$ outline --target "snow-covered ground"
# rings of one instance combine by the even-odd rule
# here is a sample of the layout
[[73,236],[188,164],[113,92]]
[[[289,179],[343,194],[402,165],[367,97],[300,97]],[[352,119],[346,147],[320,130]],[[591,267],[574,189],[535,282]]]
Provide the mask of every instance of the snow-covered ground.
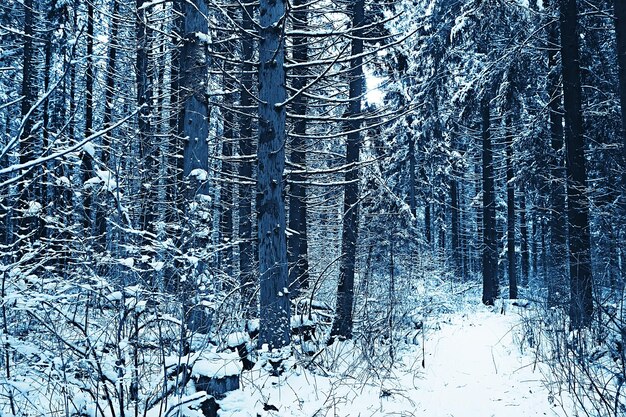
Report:
[[432,333],[426,344],[425,370],[417,394],[419,398],[416,415],[441,416],[560,416],[571,415],[571,402],[563,408],[559,405],[564,400],[546,385],[543,373],[548,371],[543,364],[539,363],[529,349],[520,349],[519,334],[519,315],[515,313],[516,307],[511,307],[505,315],[484,311],[474,313],[452,315],[440,331]]
[[266,416],[396,416],[461,417],[574,416],[572,401],[566,396],[556,395],[545,382],[544,372],[548,369],[536,360],[532,350],[520,347],[520,315],[515,311],[520,307],[508,306],[505,314],[478,305],[467,310],[440,316],[426,323],[424,337],[419,337],[419,344],[402,350],[390,371],[366,369],[360,366],[350,343],[335,344],[321,355],[341,361],[335,369],[343,369],[340,373],[331,374],[318,368],[305,369],[296,361],[289,363],[285,372],[279,377],[269,376],[267,372],[255,370],[242,374],[242,389],[230,393],[221,403],[219,415],[223,417]]

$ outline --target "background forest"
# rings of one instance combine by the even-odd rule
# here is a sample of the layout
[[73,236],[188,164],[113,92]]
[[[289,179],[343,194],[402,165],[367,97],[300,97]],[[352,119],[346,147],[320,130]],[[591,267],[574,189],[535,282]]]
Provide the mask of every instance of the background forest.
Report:
[[454,300],[471,293],[497,313],[515,305],[524,312],[522,343],[548,365],[562,390],[574,393],[578,407],[590,416],[626,414],[623,385],[626,380],[626,334],[623,275],[626,201],[626,4],[618,0],[290,0],[3,0],[0,5],[0,415],[133,416],[213,415],[225,393],[239,387],[241,371],[260,369],[277,378],[294,364],[325,374],[337,369],[342,345],[368,370],[390,369],[406,345],[419,345],[428,317],[454,309]]

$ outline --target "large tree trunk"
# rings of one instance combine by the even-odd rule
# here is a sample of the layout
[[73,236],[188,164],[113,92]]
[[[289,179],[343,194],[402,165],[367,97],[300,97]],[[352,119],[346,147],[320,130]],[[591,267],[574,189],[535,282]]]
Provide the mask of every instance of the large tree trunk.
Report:
[[[185,195],[187,202],[193,201],[199,195],[209,195],[207,180],[208,170],[208,145],[207,140],[209,132],[209,115],[208,98],[206,94],[206,82],[208,75],[208,58],[206,40],[198,35],[207,34],[208,26],[206,19],[208,12],[205,2],[201,0],[194,0],[189,2],[184,2],[182,9],[184,18],[184,38],[180,61],[181,80],[180,85],[181,97],[181,128],[184,139],[184,156],[183,177],[187,184]],[[189,177],[193,171],[194,178]]]
[[532,256],[531,261],[532,269],[532,273],[535,278],[539,278],[538,265],[538,234],[540,229],[538,226],[538,222],[540,222],[540,218],[537,207],[533,207],[532,214],[531,240],[531,248]]
[[[105,93],[105,105],[103,119],[103,128],[106,129],[112,125],[113,118],[114,96],[116,84],[115,79],[116,74],[119,24],[119,0],[113,0],[111,16],[111,24],[105,81],[106,88]],[[108,204],[110,200],[110,195],[104,194],[100,198],[96,211],[95,224],[96,222],[96,234],[101,251],[107,248],[107,239],[106,230],[107,226]],[[110,132],[103,135],[102,140],[102,148],[100,160],[104,167],[108,167],[111,157],[112,137],[112,133]],[[105,184],[105,189],[108,185],[109,184]]]
[[[180,58],[180,91],[179,95],[181,115],[179,121],[179,128],[181,132],[181,139],[184,143],[181,185],[183,185],[181,202],[186,228],[181,234],[183,250],[191,253],[203,251],[207,246],[209,234],[206,230],[210,227],[205,214],[209,212],[208,202],[209,190],[208,144],[209,130],[209,104],[206,87],[209,69],[207,37],[208,39],[208,8],[204,0],[183,1],[181,9],[183,13],[182,32],[183,43]],[[190,302],[190,296],[195,289],[188,278],[184,283],[174,279],[170,284],[171,288],[190,293],[183,302]],[[206,267],[206,258],[195,266],[194,274],[201,274]]]
[[[177,22],[181,24],[183,44],[179,60],[180,65],[178,69],[180,78],[179,88],[180,116],[178,123],[181,139],[184,143],[181,185],[182,185],[181,206],[183,212],[185,228],[180,235],[180,245],[185,253],[201,254],[207,246],[210,226],[207,217],[210,209],[208,205],[209,195],[208,139],[209,135],[209,102],[207,94],[207,83],[209,71],[208,48],[208,8],[205,0],[191,0],[182,2],[181,9],[185,20]],[[174,279],[165,283],[169,289],[177,291],[182,300],[186,323],[193,329],[198,325],[194,317],[196,310],[190,306],[196,301],[194,297],[196,289],[194,276],[198,276],[206,270],[207,261],[205,257],[201,257],[199,262],[193,268],[192,277],[185,280]],[[184,345],[183,350],[188,350],[188,346]]]
[[[565,222],[565,171],[562,157],[563,139],[563,125],[562,94],[560,80],[560,74],[558,69],[559,29],[557,22],[552,22],[547,28],[548,65],[549,70],[548,79],[548,91],[550,96],[549,107],[549,118],[552,154],[550,160],[550,190],[551,210],[549,215],[550,231],[550,276],[546,277],[548,290],[548,305],[553,306],[563,301],[566,295],[567,271],[567,256]],[[552,20],[553,10],[548,0],[544,0],[544,8],[550,11],[548,18]]]
[[[92,1],[87,1],[87,18],[86,55],[85,114],[85,137],[92,135],[94,128],[94,115],[93,111],[94,103],[94,49],[93,45],[94,41],[94,7]],[[92,235],[91,226],[93,202],[93,193],[91,189],[83,193],[83,205],[84,211],[83,216],[83,224],[85,236],[90,238]],[[93,156],[87,150],[83,150],[81,157],[81,169],[83,182],[88,180],[94,176],[93,163]]]
[[[227,109],[224,120],[224,130],[222,148],[222,182],[220,190],[220,231],[221,245],[220,266],[221,270],[225,272],[228,277],[232,276],[233,270],[232,266],[233,258],[233,175],[233,165],[231,161],[233,154],[233,112]],[[233,94],[228,94],[229,98],[233,99]]]
[[520,195],[520,241],[521,263],[521,285],[526,286],[528,285],[530,264],[529,254],[528,233],[528,229],[526,205],[525,187],[521,184],[519,193]]
[[[305,175],[298,173],[306,169],[306,119],[296,119],[293,128],[293,134],[291,138],[291,161],[297,173],[292,174],[290,179],[289,220],[289,226],[291,233],[288,239],[289,262],[290,266],[289,277],[290,289],[292,297],[296,297],[302,288],[308,288],[309,275],[308,252],[307,213]],[[308,3],[303,0],[293,0],[293,31],[304,31],[308,29]],[[308,38],[304,36],[293,36],[293,60],[297,63],[305,63],[308,59]],[[298,91],[305,87],[307,80],[305,67],[297,67],[294,72],[293,87],[294,91]],[[307,112],[307,101],[303,93],[293,99],[292,111],[297,116],[305,116]]]
[[515,204],[515,190],[513,160],[513,134],[512,117],[510,114],[506,116],[507,131],[506,144],[506,176],[507,182],[506,186],[507,192],[507,250],[508,270],[509,292],[509,299],[516,299],[518,296],[516,259],[515,248],[515,231],[516,227]]
[[257,306],[255,295],[255,273],[254,262],[256,254],[252,231],[252,202],[253,190],[251,185],[245,181],[252,181],[253,171],[253,138],[252,123],[254,110],[253,105],[253,98],[251,94],[253,86],[253,39],[250,34],[253,27],[253,7],[249,3],[242,10],[242,41],[241,45],[242,53],[240,103],[241,108],[239,142],[239,155],[241,159],[238,170],[239,176],[243,181],[239,186],[239,211],[238,215],[239,227],[239,264],[242,307],[249,318],[257,314]]
[[453,169],[453,177],[450,182],[451,226],[451,245],[453,268],[455,278],[464,278],[457,275],[461,272],[462,260],[460,242],[460,217],[458,185],[458,181],[456,177],[456,173]]
[[352,27],[356,28],[353,35],[351,49],[350,89],[349,94],[350,102],[347,114],[348,120],[346,163],[349,167],[345,175],[345,180],[343,218],[341,258],[337,296],[336,312],[331,331],[331,336],[337,336],[348,339],[352,338],[353,317],[354,281],[358,232],[359,208],[358,204],[359,186],[358,182],[359,174],[358,162],[360,158],[361,138],[361,123],[358,119],[361,113],[361,100],[363,92],[363,60],[360,56],[363,52],[363,32],[360,28],[364,23],[364,0],[356,0],[352,6]]
[[[622,160],[623,164],[622,169],[626,172],[626,3],[622,0],[614,0],[615,28],[616,37],[617,55],[618,69],[619,89],[621,110],[622,128],[622,136],[621,140],[622,150]],[[623,188],[622,192],[626,192],[626,174],[622,175]]]
[[[626,206],[626,3],[622,0],[614,0],[615,27],[617,51],[618,71],[621,117],[622,122],[621,139],[622,152],[621,157],[621,196],[622,216],[625,216]],[[617,242],[617,247],[623,247],[624,236],[626,235],[626,230],[621,221],[622,227],[618,226],[616,236]],[[618,268],[618,274],[620,274],[620,269]]]
[[429,251],[431,249],[432,239],[432,230],[431,223],[432,225],[431,206],[431,195],[430,186],[427,186],[425,202],[424,220],[425,234],[425,240]]
[[[184,119],[182,85],[182,78],[183,72],[181,68],[181,61],[182,51],[181,44],[184,44],[184,38],[183,41],[175,44],[171,54],[171,68],[170,103],[169,120],[170,142],[169,146],[172,151],[172,155],[170,162],[172,169],[172,178],[170,183],[168,200],[173,203],[171,209],[171,214],[174,219],[179,219],[181,214],[184,213],[184,199],[181,194],[184,188],[183,183],[184,158],[180,157],[180,152],[184,150],[185,145],[184,134]],[[184,0],[173,0],[172,5],[172,13],[173,17],[172,26],[173,31],[181,40],[184,36],[184,16],[182,10]]]
[[260,330],[258,342],[259,346],[268,345],[270,349],[282,347],[290,343],[290,303],[288,293],[288,276],[284,190],[283,174],[285,165],[286,111],[284,103],[286,99],[285,51],[283,31],[286,0],[260,0],[259,79],[259,133],[257,149],[258,164],[257,181],[257,200],[260,290]]
[[[445,259],[446,253],[445,251],[446,247],[446,194],[442,193],[437,199],[438,213],[436,222],[438,231],[438,254],[441,260]],[[441,186],[444,190],[446,187],[445,181],[442,181]]]
[[[151,78],[149,60],[150,37],[149,22],[148,23],[150,9],[149,0],[136,0],[136,27],[137,54],[136,59],[136,86],[137,104],[141,109],[138,114],[138,131],[140,162],[139,167],[140,184],[138,189],[142,192],[141,201],[140,224],[141,230],[153,230],[154,216],[153,205],[156,199],[154,181],[158,174],[155,169],[158,164],[157,148],[155,147],[153,125],[152,88],[149,83]],[[150,185],[147,189],[143,188],[145,183]]]
[[[222,182],[220,190],[220,237],[222,246],[219,257],[220,268],[229,278],[233,273],[233,187],[234,189],[233,177],[234,169],[232,160],[233,154],[234,128],[235,123],[234,112],[232,108],[235,104],[235,84],[233,79],[234,75],[234,66],[228,60],[224,60],[222,69],[223,89],[227,92],[224,96],[224,104],[222,109],[223,115],[222,160],[221,174],[222,176]],[[232,41],[228,40],[221,40],[223,47],[222,51],[225,56],[232,51],[234,51],[234,45]],[[230,10],[228,11],[230,18],[235,18]]]
[[[33,130],[35,126],[34,113],[27,117],[38,96],[36,51],[34,43],[35,37],[35,11],[33,0],[24,0],[24,35],[22,80],[21,93],[23,97],[21,104],[21,115],[22,119],[26,118],[19,140],[20,146],[20,165],[35,159],[39,143],[36,134]],[[19,184],[18,196],[21,215],[19,236],[30,236],[31,239],[36,239],[42,235],[42,223],[39,219],[39,214],[36,208],[44,206],[42,186],[44,182],[37,179],[41,170],[37,166],[25,172]]]
[[[459,277],[462,267],[462,253],[460,245],[460,218],[459,195],[459,181],[460,171],[458,168],[458,161],[454,158],[451,163],[451,174],[449,191],[450,205],[451,231],[451,237],[450,241],[452,256],[452,261],[453,275],[455,279],[463,278],[465,277]],[[452,141],[452,149],[456,155],[457,145],[456,136],[453,136]]]
[[497,249],[495,188],[493,158],[493,152],[490,129],[490,100],[486,93],[481,100],[482,134],[483,147],[482,154],[483,217],[483,254],[482,258],[483,284],[483,291],[482,300],[485,305],[494,305],[496,299],[499,291],[499,285],[497,271],[498,253]]
[[[408,147],[409,169],[409,203],[412,216],[415,218],[417,214],[416,185],[416,175],[415,136],[409,133],[410,137],[408,139]],[[412,119],[409,115],[407,118],[407,125],[411,126]]]
[[[476,236],[473,240],[473,247],[474,251],[473,256],[475,263],[473,272],[477,274],[482,274],[482,255],[484,242],[483,240],[484,236],[483,227],[483,212],[482,207],[476,205],[475,213],[477,218],[475,219],[476,225]],[[476,151],[474,158],[474,176],[475,192],[476,196],[482,196],[482,155],[480,151]],[[482,149],[482,145],[477,147],[477,149]],[[478,125],[476,129],[481,128]],[[480,140],[482,143],[482,137]]]
[[[55,110],[54,101],[52,97],[48,97],[43,104],[43,145],[47,148],[54,144],[50,139],[50,132],[58,127],[51,120],[58,120]],[[45,42],[44,54],[45,58],[43,72],[44,70],[44,81],[43,90],[48,91],[50,87],[52,75],[54,69],[52,65],[53,55],[54,34],[53,29],[49,26]],[[54,174],[55,164],[52,160],[45,164],[46,169],[45,180],[49,184],[54,184]],[[63,249],[57,243],[60,239],[51,239],[51,250],[55,253],[61,254]],[[54,187],[46,187],[47,192],[45,197],[46,201],[54,201]],[[46,216],[55,216],[54,210],[56,209],[51,205],[46,206]],[[50,239],[52,231],[49,227],[46,231],[46,237]],[[54,15],[50,14],[51,20],[47,23],[52,26],[55,20]],[[61,256],[51,260],[53,262],[57,261],[63,257]],[[0,219],[2,209],[0,204]]]
[[589,221],[589,204],[586,188],[587,177],[584,152],[584,136],[582,110],[582,94],[580,77],[579,40],[577,28],[577,7],[576,0],[560,0],[561,50],[564,105],[568,209],[569,227],[570,301],[570,318],[573,329],[590,326],[593,313],[591,255],[591,249]]

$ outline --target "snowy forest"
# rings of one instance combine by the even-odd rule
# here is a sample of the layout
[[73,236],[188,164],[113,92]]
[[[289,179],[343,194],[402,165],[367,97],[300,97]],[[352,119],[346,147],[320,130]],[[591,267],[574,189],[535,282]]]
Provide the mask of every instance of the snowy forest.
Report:
[[624,250],[626,239],[626,1],[610,0],[0,0],[0,416],[107,417],[576,416],[617,417],[626,415],[626,333]]

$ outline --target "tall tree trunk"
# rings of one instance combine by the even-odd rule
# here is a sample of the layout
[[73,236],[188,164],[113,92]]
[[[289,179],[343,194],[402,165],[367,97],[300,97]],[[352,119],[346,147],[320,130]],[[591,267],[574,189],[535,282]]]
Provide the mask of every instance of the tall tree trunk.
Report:
[[424,237],[426,245],[427,250],[430,251],[431,247],[432,239],[432,217],[431,212],[432,190],[426,171],[425,166],[421,166],[419,170],[419,178],[422,184],[424,184],[423,192],[424,214],[424,224],[423,222],[424,229]]
[[[209,70],[208,48],[207,41],[209,8],[204,0],[183,1],[181,8],[184,18],[181,24],[183,44],[179,60],[180,81],[179,86],[180,113],[179,126],[181,139],[184,144],[181,182],[182,188],[180,205],[186,227],[181,234],[183,250],[190,253],[203,251],[207,244],[209,233],[205,231],[209,226],[204,214],[209,211],[208,203],[209,189],[208,183],[209,171],[208,153],[209,122],[209,103],[206,88]],[[192,302],[191,296],[195,289],[188,278],[185,282],[173,280],[169,286],[188,294],[183,295],[186,303]],[[202,273],[207,266],[204,258],[195,268],[194,275]]]
[[[438,210],[437,221],[436,221],[438,228],[438,252],[441,259],[445,259],[446,254],[445,250],[446,246],[446,198],[446,194],[442,193],[437,199]],[[442,181],[442,188],[445,189],[446,188],[445,181]]]
[[494,177],[493,154],[490,129],[490,101],[486,93],[481,100],[482,134],[483,147],[482,156],[483,216],[483,259],[482,263],[483,277],[483,291],[482,300],[485,305],[494,305],[496,299],[499,291],[499,287],[497,271],[498,253],[497,249],[496,226],[495,185]]
[[457,276],[461,271],[462,260],[460,244],[460,215],[458,189],[458,181],[456,176],[457,172],[453,167],[453,177],[450,182],[451,226],[451,245],[453,268],[455,278],[463,278]]
[[[49,27],[46,31],[50,32],[46,36],[44,53],[45,57],[44,66],[44,81],[43,90],[48,91],[50,87],[53,70],[52,64],[53,54],[54,29]],[[56,118],[53,97],[48,97],[43,104],[43,143],[46,148],[52,145],[50,138],[50,132],[57,126],[53,126],[52,120]],[[46,168],[45,181],[49,184],[54,184],[54,162],[51,161],[45,164]],[[51,250],[55,253],[62,254],[62,248],[58,245],[59,239],[51,239]],[[54,201],[54,187],[47,187],[46,201]],[[55,216],[54,210],[56,209],[51,205],[46,206],[46,216]],[[46,238],[51,238],[52,229],[48,228],[46,231]],[[62,256],[51,259],[52,264],[62,258]],[[49,24],[54,24],[54,14],[50,14],[52,18]]]
[[[113,121],[114,95],[116,86],[115,79],[116,74],[119,24],[119,0],[113,0],[111,16],[111,26],[109,40],[109,46],[105,78],[105,105],[103,119],[103,128],[105,129],[111,126]],[[100,197],[96,212],[96,233],[99,245],[101,250],[105,250],[107,246],[107,239],[106,232],[109,196],[105,194]],[[100,160],[104,167],[108,167],[111,158],[112,136],[112,131],[103,135],[102,140],[102,148]],[[105,184],[105,188],[108,188],[108,184]]]
[[358,163],[360,158],[361,138],[359,117],[361,113],[361,105],[363,90],[363,59],[361,55],[363,51],[363,30],[359,28],[364,24],[364,0],[356,0],[352,5],[352,25],[354,29],[351,48],[350,77],[348,120],[347,125],[349,132],[347,136],[347,142],[346,163],[349,167],[345,175],[344,200],[342,234],[342,245],[336,308],[336,312],[331,331],[331,336],[337,336],[348,339],[352,338],[353,316],[354,282],[359,213],[358,199],[359,189],[358,179],[359,175]]
[[[93,1],[87,1],[87,22],[86,51],[85,100],[85,138],[93,133],[94,129],[94,74],[95,70],[94,65],[94,8]],[[91,229],[93,198],[93,193],[91,189],[83,193],[83,206],[84,210],[83,225],[86,237],[92,237]],[[87,149],[82,151],[81,160],[81,169],[83,182],[88,180],[94,176],[93,163],[93,157]],[[89,146],[93,150],[93,146]]]
[[[232,264],[233,258],[233,165],[231,160],[233,155],[233,128],[234,120],[232,110],[226,110],[224,121],[224,130],[222,148],[222,182],[220,192],[220,234],[222,249],[221,247],[220,263],[221,269],[225,272],[227,276],[231,276],[233,271]],[[229,93],[227,96],[232,100],[234,95]]]
[[[26,118],[32,107],[36,103],[38,93],[36,52],[34,43],[35,37],[35,11],[33,0],[24,0],[24,16],[23,61],[21,93],[23,97],[21,104],[21,115],[22,119]],[[41,169],[34,167],[25,172],[19,184],[18,197],[21,211],[20,230],[19,235],[25,236],[31,234],[31,239],[35,239],[41,236],[42,226],[35,208],[39,205],[44,206],[42,199],[41,181],[36,178]],[[34,129],[35,125],[33,113],[25,121],[19,140],[20,146],[20,164],[26,163],[35,159],[38,142]]]
[[283,31],[285,22],[283,18],[286,10],[286,0],[260,0],[259,78],[259,132],[257,150],[258,163],[257,182],[257,198],[260,292],[260,321],[259,346],[268,345],[270,349],[283,347],[290,343],[290,303],[288,295],[288,275],[286,229],[283,174],[285,165],[286,109],[284,103],[286,99],[285,50]]
[[[177,69],[180,78],[178,95],[180,115],[177,125],[180,132],[180,139],[184,145],[181,177],[177,177],[177,182],[182,186],[180,207],[181,213],[185,227],[179,235],[179,244],[185,253],[201,254],[207,246],[210,234],[207,230],[210,226],[205,214],[209,212],[209,154],[208,149],[209,127],[209,101],[207,95],[207,83],[209,71],[208,36],[208,20],[209,13],[207,3],[203,0],[182,1],[180,8],[185,19],[181,21],[176,20],[182,30],[182,46]],[[205,271],[207,262],[205,257],[201,257],[199,262],[193,267],[192,278],[184,280],[174,279],[164,284],[171,289],[177,291],[182,299],[185,322],[191,329],[197,328],[195,317],[196,308],[191,307],[196,301],[194,279]],[[182,346],[182,351],[189,351],[188,343]]]
[[[136,94],[137,106],[141,107],[138,116],[138,128],[139,150],[140,157],[139,170],[140,181],[139,188],[142,194],[141,201],[140,224],[141,230],[152,230],[154,214],[153,207],[155,199],[153,181],[157,174],[154,170],[158,163],[157,149],[154,145],[154,135],[152,123],[153,114],[152,103],[152,89],[150,83],[150,67],[149,63],[150,35],[148,19],[150,12],[149,0],[136,0],[136,37],[137,45],[136,68]],[[150,185],[145,189],[144,184]]]
[[[415,218],[417,214],[416,210],[417,206],[416,193],[416,167],[415,144],[415,136],[409,133],[408,146],[409,170],[409,203],[412,216]],[[407,125],[411,126],[412,121],[412,117],[407,117]]]
[[425,202],[424,224],[425,228],[425,237],[427,246],[429,250],[431,249],[432,237],[432,228],[431,223],[432,225],[431,204],[431,195],[430,186],[427,187]]
[[[621,141],[622,150],[621,157],[621,202],[622,210],[621,215],[626,216],[626,206],[626,3],[621,0],[614,0],[615,27],[617,52],[619,89],[622,126],[621,133],[622,134]],[[617,247],[623,247],[624,236],[626,235],[626,230],[623,225],[622,220],[622,226],[617,228],[615,235],[617,240]],[[616,273],[620,274],[621,269],[619,267]],[[619,264],[619,249],[617,253]]]
[[[66,56],[66,65],[70,65],[69,74],[68,87],[69,93],[67,99],[67,111],[65,115],[68,126],[68,135],[70,140],[77,140],[77,122],[75,116],[77,112],[77,65],[71,53]],[[71,223],[79,224],[83,221],[83,217],[79,214],[82,209],[80,199],[75,192],[70,192],[69,195],[71,200],[72,208],[70,216],[72,216]],[[78,0],[75,0],[73,5],[75,11],[72,15],[72,32],[75,34],[79,33],[78,24]],[[67,178],[73,178],[80,177],[80,173],[73,167],[69,167],[67,174]],[[82,184],[76,184],[76,180],[72,180],[72,186],[82,188]],[[73,241],[71,245],[72,250],[76,250],[77,246],[77,242]],[[68,264],[72,264],[72,256],[68,257]]]
[[[473,256],[475,263],[474,273],[478,274],[482,274],[482,256],[484,244],[483,214],[482,207],[477,204],[475,212],[476,216],[476,236],[473,240],[474,244],[473,245],[474,251]],[[475,192],[476,196],[482,196],[482,155],[480,151],[476,151],[474,159],[474,174]],[[476,148],[478,149],[482,149],[482,145]],[[479,125],[476,129],[480,129]],[[482,143],[482,138],[480,140]]]
[[[291,161],[297,173],[290,175],[289,226],[291,233],[288,238],[288,246],[290,267],[289,276],[290,289],[292,297],[298,296],[301,289],[308,288],[309,275],[308,252],[307,213],[305,176],[299,172],[306,170],[306,120],[300,118],[295,120],[291,140]],[[303,31],[308,30],[308,2],[301,0],[293,0],[293,31]],[[304,36],[293,36],[293,60],[297,63],[305,63],[308,59],[308,38]],[[296,67],[293,76],[293,90],[297,92],[307,85],[306,67]],[[293,99],[292,110],[296,116],[305,116],[307,112],[307,102],[304,94],[300,94]]]
[[548,220],[547,216],[541,216],[541,275],[545,283],[549,279],[548,274],[548,244],[546,240],[546,236],[548,236]]
[[[70,219],[65,208],[71,206],[71,199],[66,199],[69,187],[58,183],[55,179],[65,175],[63,171],[64,167],[56,161],[48,161],[45,165],[47,182],[45,200],[49,202],[55,201],[55,204],[46,204],[46,215],[50,218],[58,217],[61,224],[69,224]],[[55,60],[56,54],[60,53],[55,42],[55,34],[59,27],[66,24],[61,8],[53,7],[49,15],[45,47],[44,85],[42,90],[50,92],[55,72]],[[56,92],[48,97],[43,104],[43,143],[47,150],[53,146],[55,136],[52,132],[57,132],[62,125],[63,105],[62,98],[65,94]],[[56,267],[56,271],[63,274],[69,254],[65,242],[70,241],[70,234],[67,228],[61,227],[48,227],[46,231],[46,236],[49,240],[49,252],[54,255],[49,257],[48,264]]]
[[521,263],[521,285],[526,286],[528,285],[530,262],[529,256],[528,233],[528,228],[526,206],[526,202],[525,189],[523,185],[520,185],[520,210],[519,208],[520,216],[520,241]]
[[[458,167],[459,161],[453,156],[451,163],[451,176],[449,180],[450,216],[451,233],[450,240],[450,247],[452,255],[452,265],[454,278],[463,280],[462,267],[463,262],[460,233],[460,227],[461,219],[459,203],[459,185],[460,171]],[[456,134],[452,132],[451,146],[453,155],[457,155],[459,149]]]
[[239,246],[239,263],[242,306],[248,319],[257,314],[254,285],[255,279],[254,264],[256,252],[252,232],[252,201],[253,189],[249,182],[253,181],[253,156],[254,152],[252,123],[253,117],[253,98],[251,94],[253,87],[253,39],[250,34],[253,28],[253,18],[254,8],[249,2],[242,10],[242,36],[241,47],[242,53],[241,76],[240,104],[241,110],[239,140],[239,155],[242,160],[239,164],[238,173],[243,182],[239,186],[239,210],[238,214]]
[[587,177],[584,152],[584,132],[582,112],[582,94],[580,77],[579,40],[577,28],[577,7],[576,0],[560,0],[560,21],[565,130],[569,239],[570,289],[570,318],[573,329],[590,326],[593,313],[593,297],[592,292],[593,280],[591,266],[591,244],[589,222],[589,204],[586,188]]
[[[183,7],[184,0],[173,0],[172,5],[172,29],[180,41],[174,45],[171,55],[171,68],[170,103],[169,120],[170,140],[169,147],[172,151],[170,160],[171,172],[171,177],[168,200],[171,202],[170,215],[174,220],[180,222],[185,211],[184,160],[184,150],[187,142],[184,137],[185,121],[185,114],[184,107],[185,103],[182,85],[184,72],[181,66],[182,50],[185,42],[184,38],[185,34]],[[179,234],[175,230],[173,234]]]
[[509,299],[518,299],[517,276],[515,245],[515,231],[516,227],[515,204],[515,191],[513,161],[513,134],[512,117],[510,113],[506,116],[507,131],[506,144],[506,152],[507,206],[507,251],[508,269],[509,291]]
[[464,175],[460,171],[457,183],[457,205],[459,220],[459,255],[461,263],[460,272],[462,281],[465,282],[469,277],[471,271],[469,247],[467,240],[467,215],[470,210],[462,210],[461,207],[467,207],[467,203],[463,201],[463,196],[467,194],[463,185],[464,181]]
[[540,221],[540,217],[538,215],[538,211],[537,207],[533,207],[532,213],[531,242],[531,248],[532,256],[531,260],[532,268],[532,273],[535,278],[537,278],[539,274],[538,273],[538,239],[537,235],[540,228],[537,227],[538,222]]
[[[209,133],[209,113],[208,98],[206,94],[206,82],[208,75],[208,53],[205,39],[198,35],[207,35],[208,25],[206,18],[208,10],[203,0],[184,1],[182,10],[185,17],[183,31],[183,45],[180,60],[181,80],[180,84],[181,116],[181,130],[184,137],[184,158],[183,177],[187,184],[185,195],[187,202],[191,202],[199,195],[209,195],[207,180],[208,170],[208,145],[207,140]],[[194,178],[189,178],[193,171]]]
[[[6,196],[0,206],[0,242],[4,243],[8,249],[13,244],[13,229],[14,225],[13,212],[14,203],[13,198],[13,194],[10,189],[4,195]],[[4,121],[4,133],[6,137],[10,137],[11,133],[11,122],[8,113]],[[9,166],[11,161],[11,157],[7,154],[0,158],[0,166]],[[9,251],[5,251],[0,257],[0,261],[5,262],[5,265],[9,263]],[[10,178],[8,176],[0,176],[0,181]]]
[[[550,191],[551,208],[549,216],[550,230],[550,273],[547,278],[548,296],[548,305],[554,306],[563,301],[566,294],[567,272],[566,224],[565,209],[566,178],[562,155],[563,149],[563,119],[561,77],[558,64],[559,38],[559,27],[557,22],[552,22],[547,26],[548,73],[548,91],[550,95],[549,108],[549,118],[552,154],[550,160]],[[552,19],[554,9],[548,0],[544,0],[544,8],[550,11],[548,18]]]
[[[220,192],[220,234],[222,249],[220,253],[220,266],[227,276],[232,276],[233,270],[233,179],[234,168],[232,160],[233,154],[234,128],[235,123],[234,112],[232,108],[235,104],[235,96],[234,92],[235,86],[233,79],[234,66],[228,60],[224,60],[223,67],[223,90],[227,92],[224,96],[223,117],[222,158],[222,165],[221,169],[222,181]],[[230,52],[234,51],[234,45],[232,41],[222,39],[223,49],[225,56]],[[230,18],[234,18],[231,11],[228,12]]]
[[625,173],[622,178],[623,193],[626,193],[626,3],[622,0],[614,0],[615,27],[617,52],[618,72],[619,87],[622,127],[622,136],[621,140],[622,150],[622,169]]

